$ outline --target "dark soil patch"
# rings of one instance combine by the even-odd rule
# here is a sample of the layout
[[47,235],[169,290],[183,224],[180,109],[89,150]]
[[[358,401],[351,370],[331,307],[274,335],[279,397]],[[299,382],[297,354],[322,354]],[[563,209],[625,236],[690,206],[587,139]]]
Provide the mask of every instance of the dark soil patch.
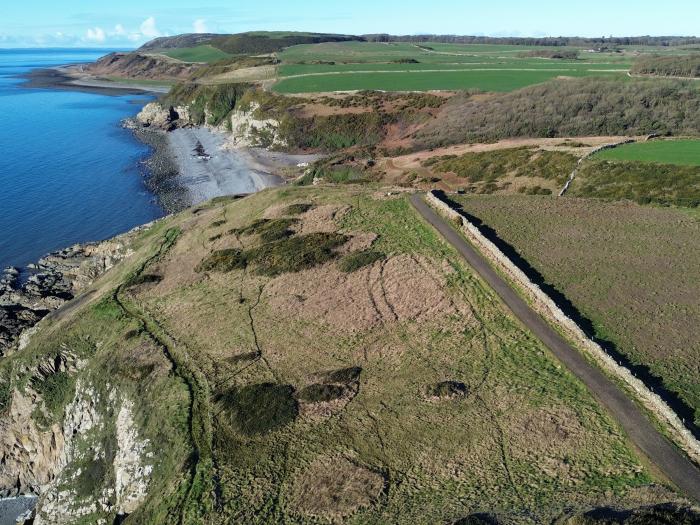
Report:
[[294,396],[293,386],[268,383],[264,383],[231,390],[222,396],[221,400],[230,413],[231,421],[237,430],[246,435],[253,435],[264,434],[281,428],[293,422],[298,414],[298,406]]

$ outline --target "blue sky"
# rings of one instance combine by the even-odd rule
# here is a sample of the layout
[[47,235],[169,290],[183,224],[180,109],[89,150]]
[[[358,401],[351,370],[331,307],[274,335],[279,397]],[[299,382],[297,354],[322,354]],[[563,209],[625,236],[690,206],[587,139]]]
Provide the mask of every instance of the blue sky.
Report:
[[595,0],[572,2],[564,0],[402,0],[256,0],[200,0],[112,0],[4,0],[0,18],[0,47],[69,46],[94,47],[135,47],[156,36],[193,32],[212,32],[229,33],[263,29],[332,32],[355,34],[382,32],[397,34],[435,33],[504,36],[549,36],[572,35],[587,36],[620,35],[694,35],[700,33],[700,2],[696,0],[666,0],[658,3],[639,0]]

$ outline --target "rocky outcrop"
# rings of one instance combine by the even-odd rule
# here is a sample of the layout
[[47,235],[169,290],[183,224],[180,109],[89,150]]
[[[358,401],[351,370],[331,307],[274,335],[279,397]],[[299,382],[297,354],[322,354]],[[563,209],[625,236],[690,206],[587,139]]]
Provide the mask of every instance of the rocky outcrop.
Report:
[[253,102],[247,110],[234,110],[230,116],[230,127],[231,137],[228,144],[233,147],[252,147],[283,148],[287,146],[286,142],[282,139],[278,131],[280,124],[278,120],[270,118],[262,118],[259,114],[260,107],[258,103]]
[[14,391],[10,400],[9,410],[0,421],[0,492],[0,497],[13,496],[17,494],[38,494],[43,486],[48,485],[55,477],[60,456],[64,446],[63,432],[58,425],[53,425],[46,431],[39,430],[32,416],[32,412],[41,401],[35,392],[22,393]]
[[5,269],[0,280],[0,357],[11,351],[24,331],[35,325],[50,312],[59,308],[121,260],[131,255],[130,243],[135,233],[143,227],[110,240],[98,243],[79,244],[50,254],[28,267],[26,280],[22,281],[20,272],[14,268]]
[[192,125],[189,109],[185,106],[169,107],[165,107],[155,101],[146,105],[136,117],[136,124],[148,128],[166,131],[170,131],[179,127],[186,127]]

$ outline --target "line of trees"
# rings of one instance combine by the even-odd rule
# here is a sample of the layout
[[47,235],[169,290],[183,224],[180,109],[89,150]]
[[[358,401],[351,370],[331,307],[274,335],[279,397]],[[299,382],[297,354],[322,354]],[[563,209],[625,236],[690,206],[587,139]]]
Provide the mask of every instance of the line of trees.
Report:
[[700,38],[696,37],[672,36],[603,37],[599,38],[567,37],[551,37],[535,38],[474,36],[460,35],[438,35],[432,34],[410,35],[369,34],[362,37],[368,41],[373,42],[408,42],[412,43],[429,42],[457,44],[489,44],[512,45],[545,46],[589,46],[597,48],[603,46],[629,46],[633,45],[646,46],[660,46],[664,47],[700,44]]

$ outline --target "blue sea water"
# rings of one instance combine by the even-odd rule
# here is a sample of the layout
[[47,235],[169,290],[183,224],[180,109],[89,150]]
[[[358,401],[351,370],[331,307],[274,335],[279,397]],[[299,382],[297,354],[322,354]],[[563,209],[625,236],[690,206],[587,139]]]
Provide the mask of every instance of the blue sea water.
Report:
[[145,186],[140,163],[149,153],[149,149],[134,138],[130,131],[120,128],[120,121],[137,113],[148,97],[141,95],[112,96],[53,89],[29,89],[21,85],[23,80],[17,76],[34,69],[70,63],[90,62],[105,54],[104,50],[0,50],[0,270],[9,265],[22,267],[51,251],[76,243],[104,239],[160,217],[165,213]]

